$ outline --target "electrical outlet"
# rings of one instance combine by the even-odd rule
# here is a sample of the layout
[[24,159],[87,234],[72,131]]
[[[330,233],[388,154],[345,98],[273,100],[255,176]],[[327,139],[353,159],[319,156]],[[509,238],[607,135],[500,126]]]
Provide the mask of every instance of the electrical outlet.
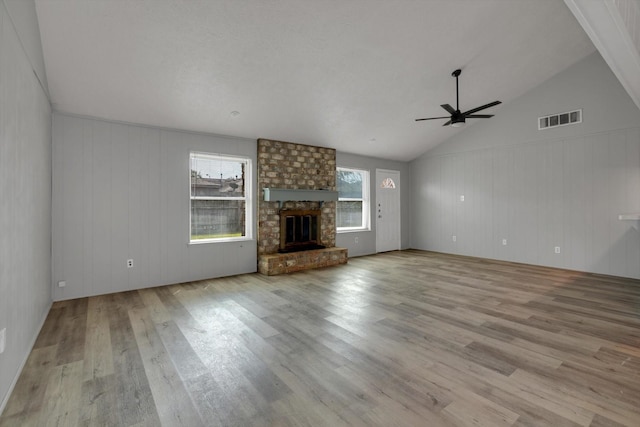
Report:
[[507,239],[502,239],[502,245],[505,245],[506,247],[507,243]]
[[127,268],[132,268],[134,266],[133,261],[133,259],[128,259],[127,262]]
[[65,287],[66,287],[66,281],[59,281],[58,283],[58,287],[62,288]]
[[557,245],[554,249],[554,250],[556,254],[560,254],[561,253],[559,245],[558,247]]
[[355,237],[355,244],[358,244],[359,240],[358,241],[358,237]]
[[463,202],[465,201],[465,197],[464,195],[460,195],[460,201]]
[[5,346],[6,328],[2,328],[4,329],[0,330],[0,354],[4,352],[5,348]]
[[452,241],[455,242],[457,241],[457,236],[453,235],[455,236],[452,236]]

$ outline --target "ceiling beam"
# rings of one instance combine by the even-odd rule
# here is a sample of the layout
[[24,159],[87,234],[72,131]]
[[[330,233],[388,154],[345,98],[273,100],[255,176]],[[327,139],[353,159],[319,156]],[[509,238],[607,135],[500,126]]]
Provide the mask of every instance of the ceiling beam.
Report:
[[640,3],[636,0],[603,0],[599,1],[587,0],[564,0],[566,4],[627,92],[640,110]]

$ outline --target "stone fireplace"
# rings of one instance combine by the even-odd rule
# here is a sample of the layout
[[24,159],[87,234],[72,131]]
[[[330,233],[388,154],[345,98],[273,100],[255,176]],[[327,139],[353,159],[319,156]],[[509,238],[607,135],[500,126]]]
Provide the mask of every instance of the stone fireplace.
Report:
[[260,273],[272,275],[345,263],[347,262],[347,249],[335,247],[335,236],[336,232],[335,219],[336,203],[334,198],[324,196],[336,191],[336,172],[335,149],[262,139],[258,139],[258,269]]

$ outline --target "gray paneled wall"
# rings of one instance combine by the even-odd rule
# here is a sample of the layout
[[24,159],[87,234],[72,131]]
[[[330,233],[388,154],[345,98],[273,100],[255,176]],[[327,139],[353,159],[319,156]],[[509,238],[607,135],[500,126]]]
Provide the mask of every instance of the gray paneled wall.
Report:
[[[59,300],[256,271],[256,239],[249,241],[189,245],[189,154],[191,150],[221,154],[242,155],[252,158],[255,178],[256,142],[251,140],[160,129],[78,117],[55,113],[53,119],[53,279],[54,299]],[[127,268],[126,259],[134,259],[134,268]],[[66,281],[66,287],[58,288],[58,281]]]
[[[51,272],[51,112],[48,100],[33,72],[34,68],[24,50],[5,7],[4,2],[0,1],[0,329],[6,329],[6,349],[0,356],[0,413],[4,407],[10,391],[29,353],[51,304],[50,282]],[[35,21],[21,30],[21,35],[38,25]],[[16,12],[21,6],[32,8],[34,4],[14,4]]]
[[[488,149],[426,158],[414,172],[415,179],[424,183],[419,200],[420,208],[426,211],[415,247],[436,251],[491,258],[630,277],[640,278],[640,233],[627,222],[617,220],[619,213],[640,212],[640,127],[585,136],[505,148]],[[560,246],[560,255],[554,252],[556,246]],[[507,246],[501,243],[507,238]]]
[[[618,214],[640,211],[640,113],[598,54],[594,54],[498,111],[495,118],[474,125],[412,162],[412,180],[415,197],[413,213],[412,247],[423,249],[630,277],[640,278],[640,233],[628,222],[618,220]],[[538,116],[583,107],[584,123],[541,131],[537,130],[536,120]],[[555,253],[555,247],[560,247],[560,253]]]
[[36,9],[35,0],[3,0],[7,9],[7,12],[14,25],[21,43],[21,46],[29,61],[33,70],[37,76],[46,93],[48,93],[48,87],[39,26]]

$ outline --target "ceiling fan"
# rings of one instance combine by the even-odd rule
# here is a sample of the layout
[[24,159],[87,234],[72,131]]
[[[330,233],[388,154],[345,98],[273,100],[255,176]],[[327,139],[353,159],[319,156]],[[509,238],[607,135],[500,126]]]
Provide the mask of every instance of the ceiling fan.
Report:
[[495,101],[473,109],[467,111],[463,113],[459,110],[458,78],[461,73],[461,69],[458,69],[452,72],[452,76],[456,78],[456,109],[454,110],[452,106],[448,104],[442,104],[441,107],[451,114],[449,116],[415,119],[419,121],[441,119],[450,119],[442,126],[463,127],[467,118],[488,118],[493,117],[493,115],[483,114],[473,114],[479,111],[489,108],[496,105],[501,104],[501,101]]

